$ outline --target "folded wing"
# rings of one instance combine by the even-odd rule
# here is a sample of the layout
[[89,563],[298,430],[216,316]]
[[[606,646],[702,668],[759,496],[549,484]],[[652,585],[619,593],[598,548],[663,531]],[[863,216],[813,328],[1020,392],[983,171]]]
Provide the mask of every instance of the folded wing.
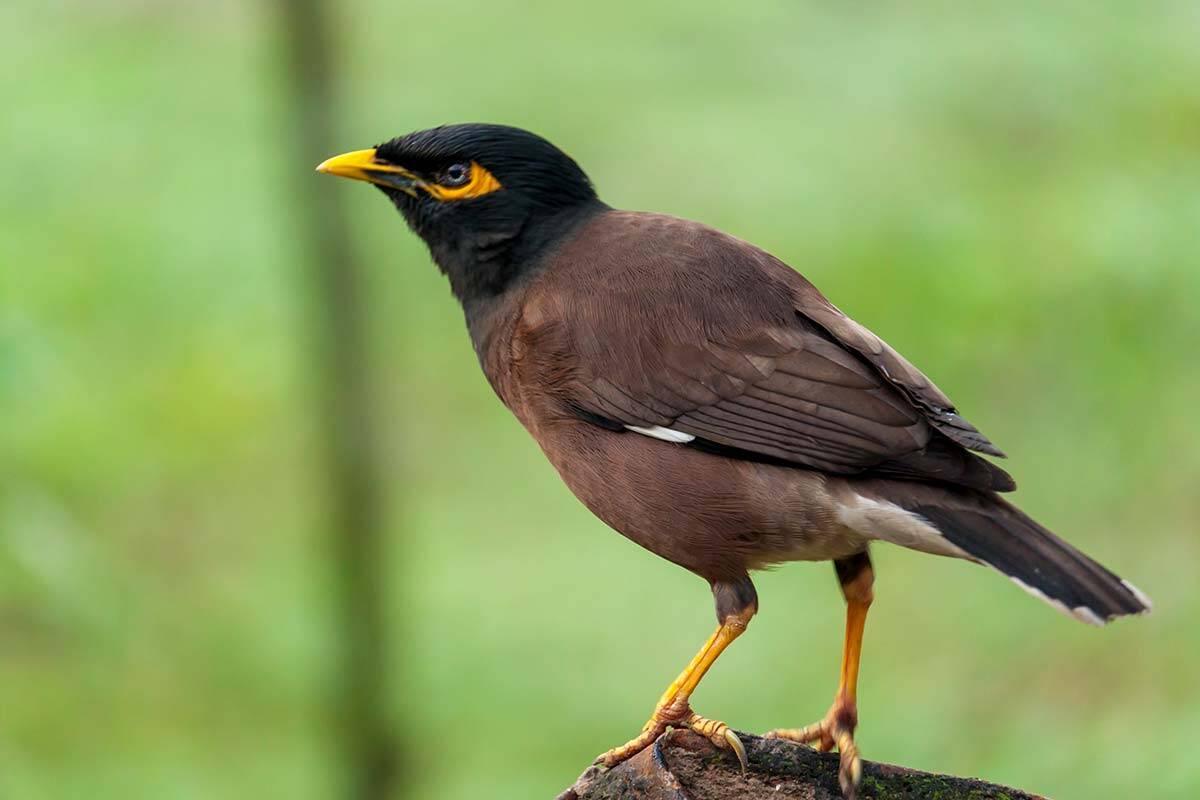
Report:
[[[552,352],[556,379],[567,406],[587,419],[614,429],[668,430],[664,438],[732,457],[775,462],[839,474],[871,474],[919,480],[935,480],[983,490],[1006,491],[1015,487],[1007,473],[967,450],[1003,455],[957,412],[947,397],[923,374],[864,327],[844,315],[799,274],[759,249],[699,225],[666,219],[659,229],[642,223],[638,253],[608,253],[623,264],[640,258],[654,261],[653,267],[636,271],[636,285],[596,264],[582,264],[568,296],[548,290],[535,301],[560,303],[554,313],[534,316],[555,321],[553,331],[543,330],[524,350]],[[613,236],[610,247],[615,252],[631,240]],[[657,234],[663,241],[647,247]]]

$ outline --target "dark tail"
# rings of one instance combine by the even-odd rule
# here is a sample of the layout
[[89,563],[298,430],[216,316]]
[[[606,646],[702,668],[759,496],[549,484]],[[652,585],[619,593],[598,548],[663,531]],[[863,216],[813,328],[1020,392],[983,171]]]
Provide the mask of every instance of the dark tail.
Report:
[[887,492],[888,500],[927,522],[947,541],[977,560],[1003,573],[1027,591],[1081,621],[1101,625],[1117,617],[1148,612],[1153,605],[1146,595],[1055,535],[994,493],[947,489],[930,486]]

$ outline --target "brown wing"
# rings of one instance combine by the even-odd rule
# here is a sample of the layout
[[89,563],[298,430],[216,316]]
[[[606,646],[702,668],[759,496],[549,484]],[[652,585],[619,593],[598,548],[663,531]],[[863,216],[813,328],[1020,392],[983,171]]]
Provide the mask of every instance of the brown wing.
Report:
[[668,429],[691,445],[737,457],[776,461],[841,474],[871,473],[951,482],[982,489],[1012,489],[1012,480],[1001,469],[967,452],[964,446],[999,452],[955,412],[948,400],[928,379],[866,329],[844,316],[794,271],[756,248],[697,224],[662,217],[613,212],[605,222],[584,232],[587,248],[570,247],[560,254],[545,286],[531,294],[542,321],[540,343],[527,342],[526,350],[555,351],[556,392],[570,409],[611,428]]
[[1004,453],[958,413],[949,398],[911,363],[868,329],[847,316],[825,298],[811,283],[797,275],[796,296],[797,311],[818,325],[840,344],[863,358],[922,412],[931,425],[950,439],[968,449],[1004,458]]

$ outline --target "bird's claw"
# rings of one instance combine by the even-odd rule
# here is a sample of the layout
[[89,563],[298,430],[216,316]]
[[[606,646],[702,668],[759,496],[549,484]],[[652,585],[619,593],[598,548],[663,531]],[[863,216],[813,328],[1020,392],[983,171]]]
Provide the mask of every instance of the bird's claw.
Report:
[[820,751],[827,752],[837,748],[839,755],[839,784],[846,800],[855,800],[862,777],[862,764],[859,750],[853,736],[856,720],[853,708],[842,707],[836,704],[822,721],[797,729],[776,729],[765,734],[764,738],[784,739],[807,744],[815,743]]
[[739,761],[742,773],[745,774],[748,768],[748,760],[745,748],[739,737],[732,729],[726,728],[724,733],[724,737],[728,745],[734,752]]
[[731,750],[737,758],[743,772],[747,770],[748,762],[745,748],[739,737],[723,722],[707,719],[694,713],[686,701],[677,700],[669,705],[656,709],[642,729],[639,735],[625,744],[610,750],[598,757],[595,763],[608,767],[621,763],[649,746],[670,728],[688,729],[705,737],[719,748]]

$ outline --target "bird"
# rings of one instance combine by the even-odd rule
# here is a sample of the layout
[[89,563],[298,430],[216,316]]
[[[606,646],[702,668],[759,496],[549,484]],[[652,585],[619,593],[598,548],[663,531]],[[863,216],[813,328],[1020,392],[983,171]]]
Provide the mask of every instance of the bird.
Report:
[[789,561],[832,561],[845,603],[845,634],[839,680],[829,712],[810,726],[771,730],[767,736],[839,751],[838,779],[845,798],[856,797],[863,767],[854,737],[858,722],[857,689],[862,642],[875,576],[868,548],[877,541],[985,565],[1070,617],[1095,625],[1151,610],[1145,594],[1048,530],[1001,496],[1016,488],[1011,476],[987,457],[1005,456],[922,372],[872,332],[842,312],[800,273],[763,249],[700,223],[665,215],[615,209],[601,201],[590,178],[570,156],[540,135],[505,125],[470,122],[425,129],[328,159],[317,171],[371,183],[384,193],[424,244],[461,305],[476,356],[493,391],[530,433],[573,494],[600,520],[642,547],[709,582],[718,628],[661,696],[640,733],[597,758],[598,768],[613,767],[646,748],[669,728],[694,730],[747,765],[744,744],[726,723],[694,713],[689,700],[706,672],[758,612],[758,596],[749,573]]

